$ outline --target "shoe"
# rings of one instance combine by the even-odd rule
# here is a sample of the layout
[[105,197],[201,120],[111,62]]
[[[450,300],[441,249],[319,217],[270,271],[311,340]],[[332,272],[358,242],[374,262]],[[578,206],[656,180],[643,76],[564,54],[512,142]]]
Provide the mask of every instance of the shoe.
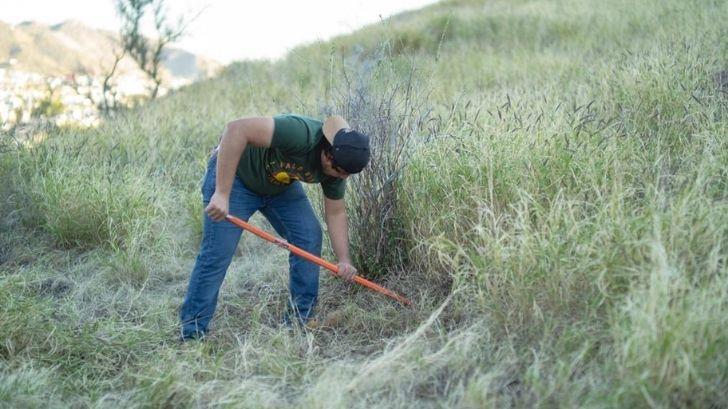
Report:
[[195,332],[197,333],[189,334],[180,334],[178,337],[178,341],[181,343],[186,343],[192,341],[198,341],[202,342],[208,340],[209,336],[209,334],[201,332]]
[[318,330],[322,329],[327,328],[331,329],[336,327],[341,321],[345,314],[344,310],[336,310],[326,315],[321,321],[317,318],[313,318],[307,321],[303,326],[308,330]]
[[333,311],[326,315],[325,319],[323,321],[322,326],[327,327],[333,328],[338,326],[342,320],[346,315],[345,309],[338,309]]
[[323,328],[324,326],[318,319],[314,318],[309,320],[304,324],[304,328],[309,331],[315,331]]

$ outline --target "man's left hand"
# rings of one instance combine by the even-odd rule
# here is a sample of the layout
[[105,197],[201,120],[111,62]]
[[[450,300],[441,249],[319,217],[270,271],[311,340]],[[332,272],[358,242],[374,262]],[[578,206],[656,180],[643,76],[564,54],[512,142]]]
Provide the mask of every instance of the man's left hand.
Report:
[[352,281],[354,277],[357,273],[357,269],[354,266],[347,262],[338,263],[339,276],[344,279],[348,281]]

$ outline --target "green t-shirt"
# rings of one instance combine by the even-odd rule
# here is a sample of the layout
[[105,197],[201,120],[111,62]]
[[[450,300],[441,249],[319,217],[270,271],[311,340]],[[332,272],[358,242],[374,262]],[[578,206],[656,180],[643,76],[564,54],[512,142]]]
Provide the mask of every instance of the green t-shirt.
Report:
[[321,121],[303,116],[291,114],[274,116],[274,131],[270,148],[261,148],[248,145],[242,155],[237,168],[236,174],[249,189],[256,193],[263,195],[272,195],[282,193],[289,185],[297,180],[308,183],[320,183],[326,197],[332,199],[343,199],[345,190],[345,180],[325,175],[322,168],[320,158],[322,147],[321,142],[324,138]]

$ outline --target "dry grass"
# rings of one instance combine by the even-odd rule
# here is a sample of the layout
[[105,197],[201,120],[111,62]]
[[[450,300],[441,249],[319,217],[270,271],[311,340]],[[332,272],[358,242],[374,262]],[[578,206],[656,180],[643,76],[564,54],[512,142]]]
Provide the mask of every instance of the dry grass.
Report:
[[[299,48],[280,63],[239,63],[219,77],[121,115],[95,130],[43,129],[44,139],[28,134],[3,135],[1,159],[0,216],[0,405],[19,407],[525,407],[725,407],[728,384],[728,272],[726,262],[728,235],[728,149],[725,90],[718,74],[726,70],[725,22],[728,10],[724,2],[705,0],[648,2],[545,0],[537,1],[449,1],[330,42]],[[291,111],[315,115],[339,109],[377,137],[377,167],[351,183],[349,206],[357,218],[353,239],[359,259],[382,282],[414,299],[417,307],[407,310],[379,296],[322,275],[320,314],[337,316],[335,324],[314,332],[291,331],[279,325],[286,298],[286,254],[246,235],[225,281],[210,342],[177,345],[177,312],[199,243],[201,213],[199,187],[207,153],[230,117]],[[389,142],[407,149],[386,151]]]

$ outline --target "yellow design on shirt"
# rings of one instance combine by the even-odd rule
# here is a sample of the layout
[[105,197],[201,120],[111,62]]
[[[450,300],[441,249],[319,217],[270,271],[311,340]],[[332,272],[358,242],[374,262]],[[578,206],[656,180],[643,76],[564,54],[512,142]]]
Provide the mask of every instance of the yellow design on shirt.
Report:
[[295,175],[290,175],[290,174],[286,172],[281,171],[279,172],[274,174],[273,177],[279,182],[283,184],[290,184],[292,180],[296,180],[299,178]]

